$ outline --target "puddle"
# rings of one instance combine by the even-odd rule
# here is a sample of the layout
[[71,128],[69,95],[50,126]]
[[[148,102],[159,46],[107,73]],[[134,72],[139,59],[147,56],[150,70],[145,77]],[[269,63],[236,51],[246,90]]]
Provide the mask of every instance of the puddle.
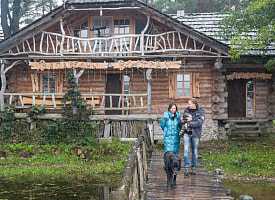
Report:
[[242,195],[248,195],[252,197],[253,197],[254,200],[275,200],[275,183],[270,183],[260,182],[254,183],[242,181],[223,180],[222,183],[222,185],[226,188],[231,190],[231,192],[230,196],[234,197],[234,199],[239,199],[239,196]]

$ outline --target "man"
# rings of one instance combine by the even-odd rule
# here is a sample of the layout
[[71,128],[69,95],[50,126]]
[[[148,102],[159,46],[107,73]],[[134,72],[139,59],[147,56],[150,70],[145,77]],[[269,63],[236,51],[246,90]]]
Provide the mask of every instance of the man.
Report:
[[[197,100],[193,98],[192,98],[188,100],[188,107],[184,110],[183,115],[183,117],[187,113],[191,115],[193,117],[188,117],[186,121],[182,120],[181,121],[180,123],[184,123],[183,146],[184,144],[184,175],[188,176],[190,172],[190,166],[191,168],[191,175],[195,175],[196,173],[197,164],[198,156],[198,147],[202,132],[202,125],[205,119],[205,113],[203,109],[201,109],[197,102]],[[190,146],[191,144],[192,152],[192,158],[191,167],[190,164],[190,155],[189,157],[190,150]]]

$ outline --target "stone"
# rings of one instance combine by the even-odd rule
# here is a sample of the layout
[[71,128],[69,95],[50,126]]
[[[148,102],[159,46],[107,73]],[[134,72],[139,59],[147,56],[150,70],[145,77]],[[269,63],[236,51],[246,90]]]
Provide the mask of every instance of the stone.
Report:
[[27,158],[31,157],[31,155],[30,151],[25,151],[27,152],[22,152],[20,155],[20,157]]
[[112,142],[112,137],[107,137],[109,138],[100,138],[98,139],[100,144],[111,144]]
[[222,172],[224,172],[224,170],[217,168],[215,170],[215,175],[222,175]]
[[248,195],[242,195],[238,198],[241,200],[253,200],[253,197],[252,197]]
[[46,150],[39,150],[38,153],[46,153]]

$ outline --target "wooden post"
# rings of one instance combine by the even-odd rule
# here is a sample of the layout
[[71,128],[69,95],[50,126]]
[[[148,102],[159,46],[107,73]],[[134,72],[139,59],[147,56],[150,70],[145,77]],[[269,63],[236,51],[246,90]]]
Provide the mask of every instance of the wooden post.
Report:
[[10,69],[15,65],[21,62],[20,60],[17,60],[8,67],[5,70],[5,63],[1,63],[1,82],[2,86],[1,84],[0,97],[0,103],[1,111],[5,110],[4,109],[4,95],[6,88],[6,75],[5,77],[6,72]]
[[60,46],[60,55],[63,56],[63,50],[64,42],[66,34],[63,27],[63,22],[61,18],[60,23],[60,27],[62,35],[62,38]]
[[148,82],[147,93],[148,97],[147,98],[148,100],[147,113],[151,113],[151,94],[152,82],[153,80],[151,76],[152,69],[147,69],[146,73],[146,77]]
[[[73,70],[73,73],[75,78],[75,82],[78,86],[78,82],[80,77],[84,72],[84,69],[81,69],[77,74],[76,69],[75,67]],[[77,113],[77,108],[75,105],[73,108],[73,114],[76,115]],[[74,91],[76,92],[78,90],[77,87],[74,87]]]
[[137,151],[137,160],[139,175],[139,185],[140,183],[139,187],[142,193],[144,190],[144,174],[143,165],[143,161],[141,153],[141,150],[142,152],[141,148],[138,148]]
[[141,32],[140,45],[141,51],[141,55],[144,56],[144,35],[149,26],[150,18],[151,17],[147,16],[147,23],[145,27]]

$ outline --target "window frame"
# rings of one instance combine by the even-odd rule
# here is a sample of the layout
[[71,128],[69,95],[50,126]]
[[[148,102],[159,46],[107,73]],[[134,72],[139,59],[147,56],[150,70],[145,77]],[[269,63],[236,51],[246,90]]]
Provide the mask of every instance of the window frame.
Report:
[[[43,75],[49,75],[47,76],[54,75],[55,77],[55,84],[54,93],[62,93],[63,91],[63,76],[62,74],[50,73],[40,73],[39,76],[40,80],[39,81],[40,85],[39,90],[40,88],[40,93],[44,93],[43,90]],[[48,78],[48,90],[49,88],[49,76]],[[47,92],[50,93],[52,92]]]
[[[191,72],[171,72],[173,73],[169,73],[169,98],[172,99],[187,99],[193,97],[200,97],[199,88],[199,73]],[[188,96],[184,96],[184,75],[188,75],[186,74],[190,75],[190,95]],[[183,89],[182,87],[183,92],[183,96],[178,96],[177,93],[177,75],[179,75],[179,74],[183,75],[183,81],[182,79],[183,85]]]
[[[256,114],[255,111],[256,111],[255,108],[255,90],[256,92],[255,88],[256,84],[255,86],[255,79],[253,78],[251,79],[246,80],[246,117],[249,118],[254,118]],[[253,111],[253,115],[249,116],[251,115],[248,115],[248,109],[251,108],[252,108]],[[252,84],[253,86],[253,91],[248,90],[248,85],[249,85]],[[248,99],[248,93],[252,93],[253,94],[253,98],[252,99]],[[252,107],[248,107],[248,103],[250,100],[253,104],[253,106]],[[249,83],[249,80],[252,80],[252,83]]]

